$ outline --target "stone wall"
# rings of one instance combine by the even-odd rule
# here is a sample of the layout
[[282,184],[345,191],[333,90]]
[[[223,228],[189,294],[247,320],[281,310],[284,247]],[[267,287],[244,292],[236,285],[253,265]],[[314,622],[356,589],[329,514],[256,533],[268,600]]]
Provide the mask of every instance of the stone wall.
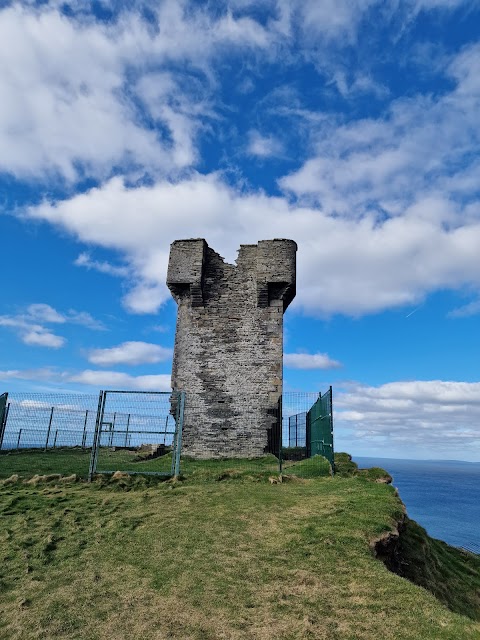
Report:
[[276,447],[275,442],[278,438],[276,412],[282,391],[283,329],[283,313],[295,296],[296,268],[296,243],[291,240],[262,240],[256,245],[241,245],[236,265],[228,264],[201,239],[175,241],[171,246],[167,283],[178,305],[178,312],[172,378],[173,389],[187,392],[182,452],[198,458],[259,456]]

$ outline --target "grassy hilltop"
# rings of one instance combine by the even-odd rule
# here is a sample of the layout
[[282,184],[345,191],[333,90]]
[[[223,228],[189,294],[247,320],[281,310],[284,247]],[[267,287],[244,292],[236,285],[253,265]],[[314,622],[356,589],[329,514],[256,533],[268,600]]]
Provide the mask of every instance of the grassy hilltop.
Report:
[[[480,559],[430,539],[420,527],[408,522],[398,544],[392,534],[404,517],[403,506],[392,487],[378,480],[383,475],[377,470],[359,476],[346,457],[338,457],[340,472],[332,479],[323,466],[320,477],[279,482],[266,471],[233,470],[224,463],[210,464],[205,472],[198,465],[181,481],[161,482],[145,477],[100,479],[90,484],[57,479],[8,480],[0,486],[0,632],[1,640],[59,639],[86,640],[182,640],[407,639],[458,640],[480,638]],[[419,586],[389,571],[371,550],[375,540],[394,568],[428,588]],[[7,456],[0,456],[0,467],[6,468]],[[295,463],[287,470],[293,475]]]

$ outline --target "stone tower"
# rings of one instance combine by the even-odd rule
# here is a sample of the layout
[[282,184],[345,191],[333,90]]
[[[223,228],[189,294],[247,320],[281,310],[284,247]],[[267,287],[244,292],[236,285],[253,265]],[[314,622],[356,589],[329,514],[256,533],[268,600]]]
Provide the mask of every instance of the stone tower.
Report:
[[260,241],[255,245],[241,245],[235,266],[225,263],[222,257],[210,248],[204,239],[177,240],[171,246],[167,279],[167,284],[178,305],[178,311],[172,377],[172,389],[187,392],[183,434],[182,453],[198,458],[241,457],[260,456],[267,452],[277,452],[279,438],[278,403],[282,393],[283,369],[283,314],[296,294],[296,244],[293,240],[280,239]]

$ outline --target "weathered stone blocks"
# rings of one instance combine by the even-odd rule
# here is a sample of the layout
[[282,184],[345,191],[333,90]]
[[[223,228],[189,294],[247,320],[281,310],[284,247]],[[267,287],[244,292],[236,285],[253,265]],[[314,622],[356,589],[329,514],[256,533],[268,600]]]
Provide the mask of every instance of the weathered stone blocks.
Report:
[[197,458],[242,457],[260,456],[269,451],[276,452],[281,425],[277,422],[278,403],[282,393],[283,369],[283,313],[295,296],[297,244],[291,240],[280,239],[261,241],[256,245],[241,245],[236,265],[228,264],[201,239],[178,240],[171,245],[167,283],[178,306],[178,311],[172,377],[173,390],[187,392],[182,452]]

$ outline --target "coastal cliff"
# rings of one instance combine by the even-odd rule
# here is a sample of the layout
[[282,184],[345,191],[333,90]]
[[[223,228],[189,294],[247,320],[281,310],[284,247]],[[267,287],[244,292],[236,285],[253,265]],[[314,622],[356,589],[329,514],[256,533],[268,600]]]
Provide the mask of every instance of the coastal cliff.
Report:
[[[144,640],[347,640],[477,640],[480,636],[480,559],[432,539],[406,516],[400,497],[380,469],[357,470],[346,454],[337,457],[337,474],[332,478],[325,463],[318,477],[299,478],[292,463],[282,482],[270,482],[271,474],[233,468],[234,461],[193,466],[192,473],[174,481],[160,482],[149,477],[119,475],[86,483],[49,475],[30,480],[25,472],[0,483],[0,633],[1,640],[102,640],[109,638]],[[148,468],[156,460],[138,460],[138,468]],[[5,466],[10,458],[0,461]]]

